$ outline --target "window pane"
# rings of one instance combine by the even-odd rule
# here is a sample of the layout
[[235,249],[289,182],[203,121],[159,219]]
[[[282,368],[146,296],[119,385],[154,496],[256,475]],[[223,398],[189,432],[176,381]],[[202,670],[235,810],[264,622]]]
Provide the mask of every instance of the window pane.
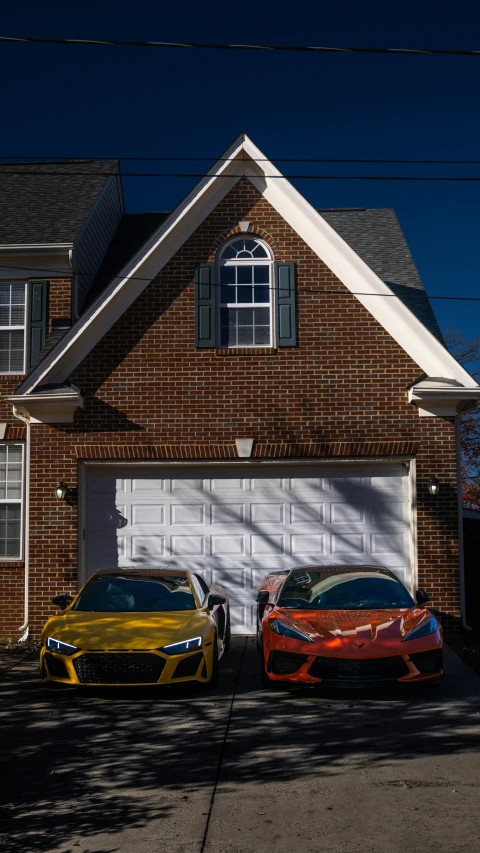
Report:
[[235,284],[235,266],[220,266],[220,284]]
[[253,309],[240,309],[234,312],[237,317],[237,321],[238,325],[253,325]]
[[252,254],[256,257],[268,257],[268,254],[265,248],[261,244],[257,244],[255,249],[253,250]]
[[253,327],[248,327],[238,326],[238,335],[237,340],[239,346],[248,346],[253,345]]
[[252,303],[253,299],[253,287],[239,286],[237,288],[237,303]]
[[222,253],[222,257],[225,258],[231,258],[236,257],[237,252],[235,248],[234,249],[234,244],[232,244],[226,248]]
[[24,305],[18,305],[12,304],[11,309],[11,318],[10,325],[24,325],[24,313],[25,315]]
[[254,289],[254,303],[270,303],[270,291],[268,287],[262,286],[255,286]]
[[0,373],[3,372],[23,373],[24,330],[20,330],[10,331],[0,330]]
[[254,312],[255,317],[254,321],[255,325],[270,325],[270,313],[268,308],[256,308]]
[[237,268],[237,284],[251,284],[253,280],[253,267],[249,265],[241,266],[239,265]]
[[255,241],[251,239],[245,239],[244,242],[244,249],[250,251],[250,252],[257,246],[256,241]]
[[254,341],[255,345],[266,345],[270,344],[270,328],[263,326],[255,326],[254,329]]
[[253,266],[254,274],[254,283],[269,284],[269,266]]
[[236,290],[235,286],[225,285],[221,285],[220,292],[220,299],[222,304],[234,302],[236,301]]
[[8,305],[0,304],[0,326],[6,326],[10,325],[10,306]]
[[21,509],[20,504],[14,505],[0,505],[0,556],[15,558],[20,556]]
[[4,283],[0,283],[0,305],[10,305],[10,284]]
[[6,479],[7,457],[7,445],[1,445],[0,448],[0,499],[6,499]]

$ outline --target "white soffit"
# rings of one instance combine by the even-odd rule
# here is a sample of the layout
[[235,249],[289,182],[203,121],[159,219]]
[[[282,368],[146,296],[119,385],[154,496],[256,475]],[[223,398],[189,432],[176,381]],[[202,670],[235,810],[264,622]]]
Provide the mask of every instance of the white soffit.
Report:
[[440,376],[455,380],[463,386],[478,387],[473,379],[402,302],[360,258],[337,233],[273,165],[245,134],[241,134],[208,173],[176,208],[136,255],[81,317],[62,340],[21,385],[21,393],[31,393],[38,384],[64,381],[101,339],[235,184],[240,176],[245,175],[299,235],[356,297],[428,376]]

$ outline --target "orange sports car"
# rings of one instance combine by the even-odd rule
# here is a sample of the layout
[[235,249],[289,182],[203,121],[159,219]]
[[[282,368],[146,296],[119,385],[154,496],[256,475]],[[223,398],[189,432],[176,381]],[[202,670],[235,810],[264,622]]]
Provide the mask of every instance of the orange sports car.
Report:
[[416,603],[405,587],[393,573],[385,568],[366,566],[307,566],[267,575],[260,586],[257,598],[257,637],[262,656],[262,675],[265,684],[272,685],[277,682],[288,682],[303,686],[325,683],[348,686],[363,686],[394,682],[409,684],[440,681],[443,677],[443,640],[441,626],[432,613],[423,606],[430,598],[424,590],[416,590]]

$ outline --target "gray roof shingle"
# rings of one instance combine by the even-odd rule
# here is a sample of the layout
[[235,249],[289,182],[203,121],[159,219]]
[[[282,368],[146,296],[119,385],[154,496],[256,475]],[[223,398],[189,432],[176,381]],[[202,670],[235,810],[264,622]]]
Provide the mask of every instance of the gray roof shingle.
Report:
[[348,209],[319,209],[320,214],[360,257],[399,298],[439,341],[444,344],[443,337],[396,214],[393,209]]
[[73,242],[87,218],[105,184],[118,165],[116,160],[99,161],[76,161],[49,163],[0,163],[0,245],[52,244]]

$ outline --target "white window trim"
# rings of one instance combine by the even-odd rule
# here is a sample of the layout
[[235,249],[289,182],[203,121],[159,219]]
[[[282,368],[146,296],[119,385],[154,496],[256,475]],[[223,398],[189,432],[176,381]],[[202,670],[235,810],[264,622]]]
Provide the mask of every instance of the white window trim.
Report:
[[13,441],[1,441],[0,445],[6,445],[21,447],[21,497],[18,499],[0,498],[0,505],[19,504],[21,509],[20,522],[20,549],[19,556],[6,556],[0,555],[0,562],[9,562],[22,561],[24,558],[24,531],[25,509],[25,446],[23,442]]
[[[270,348],[274,345],[275,335],[274,320],[275,316],[274,307],[274,263],[271,249],[267,243],[253,234],[248,233],[236,236],[226,242],[218,253],[218,258],[216,266],[219,274],[221,268],[225,266],[267,266],[269,270],[269,291],[270,295],[269,304],[263,303],[221,303],[221,290],[220,275],[217,276],[218,286],[218,295],[216,315],[216,338],[219,349],[255,349],[259,348],[266,349]],[[245,344],[221,345],[221,330],[220,313],[222,308],[234,309],[245,308],[265,308],[269,307],[270,340],[265,344]],[[268,258],[222,258],[223,252],[233,243],[242,239],[250,239],[261,244],[267,253]]]
[[[8,331],[23,330],[24,334],[23,355],[23,366],[21,371],[16,370],[4,371],[0,371],[0,376],[21,375],[25,375],[27,371],[26,367],[27,351],[27,332],[28,302],[28,281],[24,281],[25,294],[24,309],[24,321],[23,325],[15,325],[8,326],[0,325],[0,331]],[[17,284],[21,282],[10,279],[1,279],[0,284]]]

